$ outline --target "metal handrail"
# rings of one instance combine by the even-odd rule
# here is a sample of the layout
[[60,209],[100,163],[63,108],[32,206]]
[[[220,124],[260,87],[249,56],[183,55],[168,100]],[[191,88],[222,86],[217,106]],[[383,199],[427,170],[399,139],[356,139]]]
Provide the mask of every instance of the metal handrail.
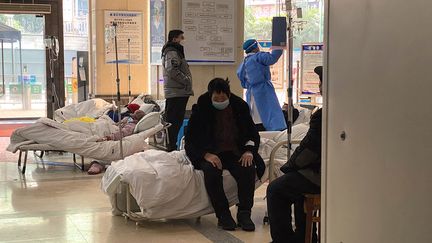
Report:
[[[288,145],[288,140],[283,140],[285,141],[278,142],[274,147],[271,152],[269,162],[269,179],[268,177],[269,182],[273,181],[274,179],[274,161],[276,154],[277,150],[279,150],[282,146],[287,145]],[[300,144],[301,140],[293,140],[292,139],[291,144]]]

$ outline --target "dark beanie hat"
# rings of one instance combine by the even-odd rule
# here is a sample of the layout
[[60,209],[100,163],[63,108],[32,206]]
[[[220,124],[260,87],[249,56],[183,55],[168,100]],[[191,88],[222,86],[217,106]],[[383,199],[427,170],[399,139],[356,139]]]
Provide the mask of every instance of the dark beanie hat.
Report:
[[322,80],[323,66],[318,66],[316,67],[315,67],[314,71],[319,77],[322,82]]

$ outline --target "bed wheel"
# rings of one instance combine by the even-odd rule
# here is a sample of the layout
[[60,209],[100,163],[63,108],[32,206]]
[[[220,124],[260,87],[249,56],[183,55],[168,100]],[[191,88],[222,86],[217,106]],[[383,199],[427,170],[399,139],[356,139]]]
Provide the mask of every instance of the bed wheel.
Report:
[[263,225],[269,225],[269,220],[268,216],[265,216],[263,219]]

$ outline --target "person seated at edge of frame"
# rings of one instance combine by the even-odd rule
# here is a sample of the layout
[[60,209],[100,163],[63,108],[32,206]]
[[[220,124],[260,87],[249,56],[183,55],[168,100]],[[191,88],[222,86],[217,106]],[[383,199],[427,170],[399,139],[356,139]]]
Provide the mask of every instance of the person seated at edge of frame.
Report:
[[[219,78],[215,78],[208,84],[208,92],[200,96],[193,108],[185,138],[185,147],[186,153],[191,160],[194,168],[204,172],[204,180],[206,189],[218,220],[218,226],[226,230],[235,230],[237,226],[246,231],[255,231],[255,226],[251,218],[251,210],[253,205],[256,175],[261,178],[264,173],[265,167],[263,160],[258,153],[260,137],[251,116],[247,103],[230,91],[229,81]],[[234,220],[229,209],[229,204],[224,191],[222,173],[223,168],[228,170],[235,179],[238,186],[238,195],[239,201],[237,215],[237,225]]]
[[[322,109],[320,109],[311,116],[310,125],[308,132],[286,164],[281,167],[281,171],[286,174],[276,179],[270,183],[267,189],[267,206],[269,218],[271,236],[274,243],[296,243],[305,242],[306,216],[304,212],[304,198],[303,194],[320,194],[321,168],[321,145],[322,123]],[[313,70],[320,77],[320,91],[321,93],[322,71],[322,66],[318,66]],[[291,206],[294,205],[295,227],[295,231],[293,231],[292,225]],[[317,242],[318,238],[314,229],[312,237],[313,242]]]

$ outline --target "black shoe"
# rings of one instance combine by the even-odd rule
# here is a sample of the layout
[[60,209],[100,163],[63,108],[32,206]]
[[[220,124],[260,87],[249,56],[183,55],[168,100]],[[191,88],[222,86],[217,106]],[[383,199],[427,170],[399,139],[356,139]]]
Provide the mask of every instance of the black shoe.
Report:
[[251,212],[249,211],[238,211],[237,216],[238,226],[242,228],[242,230],[247,231],[255,231],[255,225],[251,219]]
[[218,226],[225,230],[230,231],[234,231],[236,227],[236,223],[232,217],[231,215],[229,215],[219,218],[218,222]]

